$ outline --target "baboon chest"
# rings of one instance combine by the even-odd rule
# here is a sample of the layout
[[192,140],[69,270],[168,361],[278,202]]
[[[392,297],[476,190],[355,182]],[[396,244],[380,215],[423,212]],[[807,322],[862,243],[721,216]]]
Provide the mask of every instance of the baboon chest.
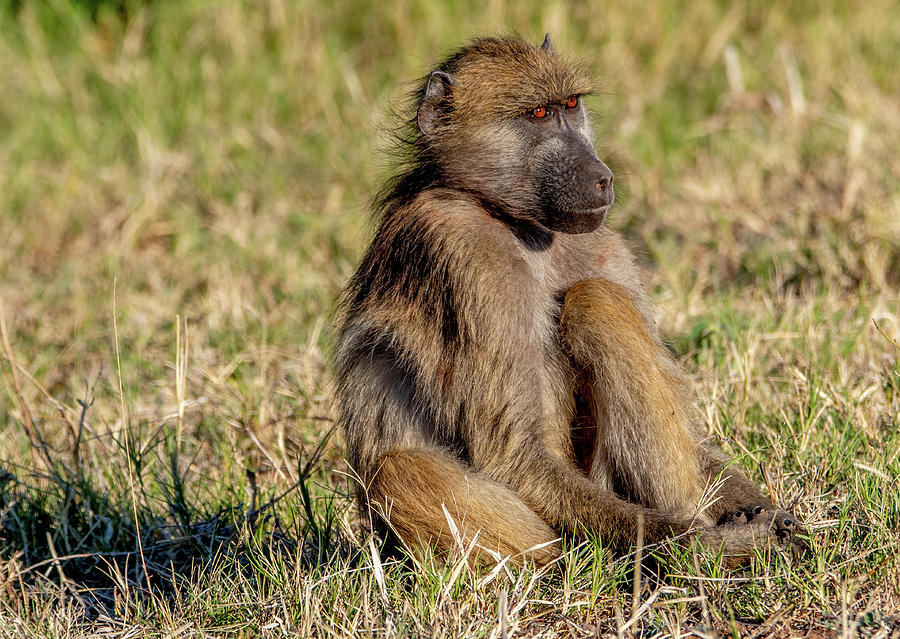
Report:
[[536,373],[540,387],[540,398],[544,429],[543,435],[551,451],[560,458],[571,459],[572,449],[571,426],[576,418],[576,396],[578,374],[563,347],[559,332],[561,310],[565,292],[555,285],[556,276],[552,268],[545,268],[540,273],[545,279],[535,285],[533,290],[541,292],[541,298],[533,305],[532,324],[532,334],[539,357]]
[[598,275],[597,271],[587,266],[600,262],[574,242],[559,242],[540,254],[528,253],[529,273],[534,280],[526,287],[534,297],[528,302],[531,306],[532,335],[541,342],[542,357],[539,367],[544,434],[549,449],[558,456],[574,463],[587,474],[592,466],[597,443],[597,425],[592,405],[593,399],[591,390],[594,380],[569,357],[560,334],[560,323],[563,303],[567,292],[578,281]]

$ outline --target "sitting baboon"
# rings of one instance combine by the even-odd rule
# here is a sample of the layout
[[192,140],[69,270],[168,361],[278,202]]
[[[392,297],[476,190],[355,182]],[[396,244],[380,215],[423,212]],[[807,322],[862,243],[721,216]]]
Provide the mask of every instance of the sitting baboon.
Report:
[[[541,564],[559,556],[559,535],[592,532],[619,553],[635,544],[639,524],[646,544],[696,529],[706,543],[731,555],[746,555],[759,540],[788,538],[797,524],[716,452],[699,443],[689,416],[691,399],[682,373],[660,340],[631,253],[619,235],[602,225],[614,198],[612,173],[595,152],[582,96],[592,91],[584,73],[556,56],[547,38],[541,47],[510,38],[485,38],[467,45],[436,67],[416,95],[417,111],[409,126],[408,163],[376,200],[381,225],[346,290],[336,363],[337,397],[350,465],[358,476],[360,503],[408,545],[449,549],[448,513],[467,542],[478,532],[477,545],[504,554],[527,554]],[[697,511],[704,488],[724,477],[713,503]]]

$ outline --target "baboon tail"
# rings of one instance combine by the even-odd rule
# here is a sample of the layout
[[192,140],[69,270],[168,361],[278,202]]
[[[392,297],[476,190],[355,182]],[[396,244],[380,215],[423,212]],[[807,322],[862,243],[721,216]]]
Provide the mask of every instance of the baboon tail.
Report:
[[[556,533],[510,489],[468,468],[440,449],[420,449],[390,450],[379,459],[374,477],[368,487],[368,502],[375,512],[403,542],[415,552],[427,545],[439,552],[446,552],[462,543],[467,547],[477,533],[476,548],[496,552],[503,556],[513,556],[516,561],[531,560],[538,564],[545,564],[559,557],[561,551]],[[451,532],[448,513],[459,533]]]

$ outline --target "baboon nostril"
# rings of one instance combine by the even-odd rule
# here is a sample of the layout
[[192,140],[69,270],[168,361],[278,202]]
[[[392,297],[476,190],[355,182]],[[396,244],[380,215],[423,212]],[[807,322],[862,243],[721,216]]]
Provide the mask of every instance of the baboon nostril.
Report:
[[596,182],[595,188],[598,190],[605,190],[608,186],[610,181],[606,178],[602,178]]
[[764,509],[760,506],[758,506],[754,508],[754,514],[758,515],[762,513]]

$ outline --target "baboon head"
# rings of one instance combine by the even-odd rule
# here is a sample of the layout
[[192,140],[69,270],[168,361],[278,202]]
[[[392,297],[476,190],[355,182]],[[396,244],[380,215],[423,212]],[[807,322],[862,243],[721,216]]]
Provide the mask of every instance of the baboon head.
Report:
[[612,172],[598,157],[592,144],[589,118],[580,98],[592,89],[584,74],[557,58],[547,37],[542,46],[534,46],[512,38],[489,38],[477,40],[454,54],[429,75],[418,96],[416,144],[422,159],[441,173],[441,180],[454,188],[469,191],[515,218],[537,222],[550,230],[571,233],[589,232],[601,225],[614,196]]

